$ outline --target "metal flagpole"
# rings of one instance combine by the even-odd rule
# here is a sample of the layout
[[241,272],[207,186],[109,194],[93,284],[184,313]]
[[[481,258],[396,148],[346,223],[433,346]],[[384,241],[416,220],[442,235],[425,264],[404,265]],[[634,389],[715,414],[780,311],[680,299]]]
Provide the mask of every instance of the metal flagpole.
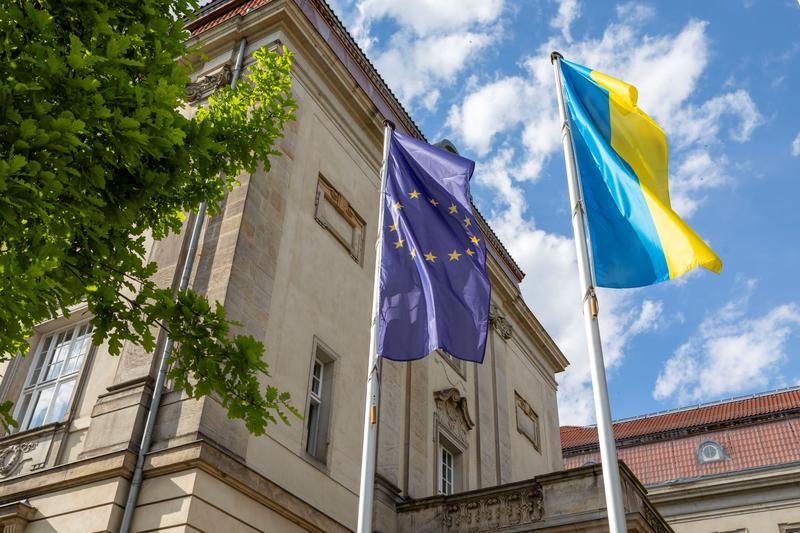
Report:
[[357,529],[357,533],[370,533],[372,529],[372,516],[374,496],[374,483],[376,464],[377,430],[379,400],[380,396],[379,369],[379,361],[377,355],[377,330],[380,276],[384,220],[384,213],[389,143],[394,124],[390,120],[385,120],[382,169],[380,176],[380,194],[376,246],[376,255],[373,290],[372,319],[370,333],[369,361],[363,441]]
[[560,120],[562,125],[562,142],[565,159],[570,200],[572,211],[572,223],[578,259],[578,266],[583,302],[583,312],[589,355],[605,494],[608,516],[609,528],[612,533],[626,533],[626,520],[623,507],[621,486],[610,409],[598,320],[598,304],[594,285],[586,234],[585,214],[576,166],[573,142],[568,122],[561,75],[561,54],[553,52],[551,56],[556,81]]

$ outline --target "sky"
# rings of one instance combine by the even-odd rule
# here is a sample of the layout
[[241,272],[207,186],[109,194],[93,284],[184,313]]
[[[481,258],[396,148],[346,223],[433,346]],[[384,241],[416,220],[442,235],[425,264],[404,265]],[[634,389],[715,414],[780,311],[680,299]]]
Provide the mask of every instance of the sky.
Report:
[[581,304],[550,52],[557,49],[568,59],[636,85],[639,91],[639,106],[664,128],[670,145],[670,190],[674,209],[704,238],[724,261],[721,275],[698,270],[674,281],[640,289],[599,291],[600,320],[613,418],[618,419],[727,398],[800,385],[800,211],[796,207],[800,193],[800,2],[796,0],[726,0],[651,2],[620,2],[591,0],[335,0],[332,6],[430,141],[447,138],[477,164],[471,187],[474,201],[526,274],[521,287],[524,299],[572,363],[559,377],[559,411],[561,424],[589,424],[595,421]]

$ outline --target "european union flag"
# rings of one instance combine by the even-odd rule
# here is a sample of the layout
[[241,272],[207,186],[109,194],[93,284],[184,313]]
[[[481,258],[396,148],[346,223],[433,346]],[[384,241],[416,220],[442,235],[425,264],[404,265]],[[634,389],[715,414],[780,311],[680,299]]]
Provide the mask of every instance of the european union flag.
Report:
[[456,358],[482,363],[486,344],[490,295],[490,286],[486,269],[486,246],[472,213],[468,184],[474,169],[474,162],[392,130],[389,146],[385,179],[383,243],[380,270],[380,294],[378,314],[378,355],[397,361],[417,360],[440,348]]

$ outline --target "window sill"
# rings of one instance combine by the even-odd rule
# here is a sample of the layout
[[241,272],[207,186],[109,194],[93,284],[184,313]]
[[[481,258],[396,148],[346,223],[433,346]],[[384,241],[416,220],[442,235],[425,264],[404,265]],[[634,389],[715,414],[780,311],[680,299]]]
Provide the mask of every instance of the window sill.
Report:
[[327,463],[321,461],[315,457],[311,455],[304,449],[303,449],[300,456],[303,460],[314,467],[327,475],[330,475],[330,468]]
[[31,429],[26,430],[5,435],[0,438],[0,446],[4,447],[15,444],[19,442],[33,440],[38,437],[46,435],[50,433],[55,433],[64,426],[64,422],[54,422]]

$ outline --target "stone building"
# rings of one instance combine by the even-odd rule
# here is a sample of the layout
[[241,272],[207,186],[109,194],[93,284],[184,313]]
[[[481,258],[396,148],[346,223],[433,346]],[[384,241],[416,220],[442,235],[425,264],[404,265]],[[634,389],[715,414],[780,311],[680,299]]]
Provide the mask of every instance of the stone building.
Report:
[[[231,421],[214,397],[195,401],[167,389],[162,399],[133,524],[133,531],[276,532],[309,531],[333,533],[354,530],[356,522],[379,183],[384,117],[393,121],[399,130],[424,138],[415,124],[323,0],[227,0],[210,3],[189,26],[193,45],[201,41],[207,59],[197,59],[190,95],[195,107],[231,76],[231,67],[244,38],[245,68],[254,49],[284,45],[295,54],[294,93],[299,105],[296,122],[289,123],[270,172],[239,176],[241,184],[227,196],[220,215],[205,221],[190,287],[225,305],[230,318],[243,324],[242,331],[264,341],[273,381],[289,392],[305,420],[271,426],[266,436],[252,437],[240,421]],[[374,524],[379,531],[602,531],[605,517],[600,471],[593,465],[563,472],[554,376],[569,364],[520,296],[521,271],[482,218],[475,213],[489,251],[489,271],[492,284],[491,331],[484,365],[467,364],[438,353],[411,364],[383,364]],[[28,357],[18,357],[1,369],[0,400],[14,400],[21,430],[0,438],[0,523],[7,532],[79,532],[118,530],[156,373],[154,354],[126,345],[119,357],[109,357],[107,347],[90,345],[91,315],[78,305],[68,318],[57,318],[37,326]],[[631,472],[622,469],[631,531],[668,531]],[[158,263],[157,281],[167,287],[177,282],[187,243],[186,232],[150,244],[149,257]]]
[[[651,501],[677,533],[800,533],[800,387],[795,388],[623,420],[613,424],[619,457],[647,488]],[[561,429],[565,466],[569,468],[599,461],[596,429],[592,427],[567,427]]]

